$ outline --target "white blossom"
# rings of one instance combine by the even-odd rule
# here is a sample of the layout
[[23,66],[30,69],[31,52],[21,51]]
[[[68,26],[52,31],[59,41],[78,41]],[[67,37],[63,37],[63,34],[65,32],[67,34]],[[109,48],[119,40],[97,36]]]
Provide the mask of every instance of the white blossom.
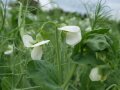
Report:
[[34,44],[32,44],[36,41],[34,40],[33,40],[32,36],[26,34],[22,36],[23,42],[25,47],[31,48],[29,47],[33,48],[31,52],[31,58],[34,60],[40,60],[43,54],[42,45],[46,44],[51,40],[44,40]]
[[40,60],[42,56],[43,53],[42,48],[41,46],[37,46],[39,47],[34,47],[31,52],[31,58],[34,60]]
[[32,51],[31,52],[31,58],[34,60],[40,60],[43,54],[42,45],[46,44],[51,40],[46,40],[39,42],[29,47],[33,47]]
[[57,30],[66,31],[66,43],[69,45],[74,46],[79,43],[82,39],[81,31],[79,27],[77,26],[63,26],[65,27],[57,28],[59,29]]
[[8,49],[3,53],[6,55],[11,55],[13,52],[13,45],[8,45]]
[[22,38],[23,42],[25,47],[29,47],[33,45],[32,44],[34,41],[32,37],[32,36],[25,34],[27,35],[23,35]]
[[98,67],[96,67],[92,69],[90,73],[89,77],[91,80],[92,81],[100,81],[102,77],[102,75],[101,75]]

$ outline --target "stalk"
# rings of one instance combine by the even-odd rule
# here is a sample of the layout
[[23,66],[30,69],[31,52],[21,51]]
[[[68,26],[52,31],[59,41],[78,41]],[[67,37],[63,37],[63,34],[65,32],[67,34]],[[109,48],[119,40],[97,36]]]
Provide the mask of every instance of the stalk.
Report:
[[70,73],[69,72],[68,76],[65,81],[63,85],[62,84],[62,88],[64,88],[64,90],[67,86],[74,73],[75,72],[78,65],[77,64],[73,64],[73,66]]
[[5,22],[6,18],[6,13],[7,9],[6,11],[7,7],[7,0],[6,0],[4,5],[2,2],[3,1],[0,1],[1,5],[1,8],[3,5],[3,10],[1,11],[2,13],[2,20],[3,18],[2,23],[1,26],[2,24],[1,29],[1,30],[4,29]]
[[[23,13],[22,11],[23,7],[23,6],[21,2],[19,2],[20,6],[19,8],[18,21],[18,27],[21,37],[23,33],[23,31],[21,34],[21,32],[24,28],[25,20],[25,16],[27,12],[28,4],[28,0],[26,1],[27,3],[25,10],[24,16],[22,20],[22,17],[21,17]],[[20,77],[18,81],[19,82],[17,82],[15,87],[19,87],[18,86],[24,77],[25,74],[21,74],[23,75],[20,75]],[[21,72],[23,72],[24,71],[22,67],[23,67],[21,63],[20,66]],[[25,60],[25,67],[26,67],[27,63]],[[21,90],[23,90],[22,88]],[[25,69],[26,69],[27,68],[25,68]]]
[[61,85],[62,81],[62,71],[61,60],[60,47],[59,38],[59,34],[57,28],[56,29],[56,37],[55,35],[56,39],[56,52],[57,60],[58,70],[58,74],[60,82]]
[[55,36],[56,42],[55,40],[56,48],[56,60],[58,68],[57,67],[58,71],[58,75],[59,81],[60,83],[58,84],[62,84],[63,78],[62,74],[63,76],[62,71],[62,67],[61,54],[60,48],[59,37],[59,33],[57,29],[57,25],[53,22],[49,21],[45,23],[44,23],[41,28],[40,30],[42,31],[46,24],[47,24],[51,23],[52,24],[56,27]]
[[115,84],[113,84],[109,86],[106,90],[110,90],[112,87],[116,87],[118,85]]

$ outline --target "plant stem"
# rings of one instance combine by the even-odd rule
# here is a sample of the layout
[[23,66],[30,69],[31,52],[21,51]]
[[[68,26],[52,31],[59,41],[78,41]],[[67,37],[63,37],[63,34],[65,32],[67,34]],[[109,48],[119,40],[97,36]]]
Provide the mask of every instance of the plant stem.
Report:
[[28,90],[41,88],[41,86],[33,86],[35,87],[23,88],[21,89],[23,90]]
[[40,30],[44,30],[42,29],[46,26],[45,25],[50,23],[54,25],[55,27],[56,25],[55,37],[56,41],[55,42],[56,46],[55,44],[56,48],[55,47],[56,51],[56,59],[57,63],[56,61],[58,68],[58,76],[60,84],[59,82],[60,86],[61,85],[63,80],[63,78],[62,74],[63,76],[62,72],[63,74],[62,70],[62,66],[61,55],[60,46],[59,39],[60,41],[59,37],[59,33],[57,29],[57,25],[54,23],[50,21],[49,21],[45,23],[44,23],[41,28]]
[[[2,23],[1,30],[5,29],[4,28],[6,18],[6,14],[7,4],[7,0],[6,0],[5,4],[2,3],[3,9],[1,12],[2,12],[2,20],[3,18]],[[3,1],[0,2],[1,3]]]
[[61,61],[60,48],[59,38],[59,34],[57,28],[56,29],[56,37],[55,35],[56,39],[56,55],[57,53],[56,57],[57,55],[57,60],[58,70],[58,74],[60,82],[61,85],[62,81],[62,72]]
[[112,87],[118,86],[115,84],[113,84],[109,86],[106,90],[110,90]]
[[73,75],[76,70],[76,69],[78,65],[77,64],[73,64],[71,71],[68,75],[69,75],[66,79],[63,85],[61,86],[65,89]]

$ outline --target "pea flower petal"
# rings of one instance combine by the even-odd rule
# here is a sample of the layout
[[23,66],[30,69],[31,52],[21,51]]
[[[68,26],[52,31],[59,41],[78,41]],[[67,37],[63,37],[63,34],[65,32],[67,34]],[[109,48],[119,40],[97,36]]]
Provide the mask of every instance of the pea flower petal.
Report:
[[42,41],[30,46],[31,47],[36,47],[40,46],[44,44],[46,44],[51,40],[45,40],[43,41]]
[[32,46],[32,42],[34,42],[33,38],[29,35],[23,35],[22,38],[23,42],[25,47],[29,47]]
[[33,48],[31,52],[31,58],[34,60],[40,60],[42,56],[43,52],[42,50],[42,46],[40,45],[46,44],[51,40],[46,40],[39,42],[35,44],[32,43],[36,41],[34,40],[33,40],[32,36],[25,34],[27,35],[23,35],[22,40],[23,38],[23,42],[25,47],[30,47],[28,48],[32,47]]
[[80,42],[82,38],[81,35],[81,33],[79,32],[68,32],[66,35],[66,43],[69,45],[74,46]]
[[66,43],[69,45],[74,46],[79,43],[82,39],[81,31],[79,27],[77,26],[63,26],[65,27],[58,28],[58,30],[67,31],[66,34]]
[[38,46],[39,47],[34,47],[31,53],[31,58],[34,60],[41,60],[42,54],[43,54],[42,47]]
[[100,81],[102,77],[102,76],[99,71],[99,69],[100,68],[96,67],[92,69],[90,73],[89,77],[91,80],[92,81]]
[[59,30],[71,32],[79,32],[80,30],[81,29],[77,26],[64,26],[60,28],[57,29]]
[[4,53],[5,55],[9,55],[13,53],[13,45],[8,45],[8,51],[7,49]]

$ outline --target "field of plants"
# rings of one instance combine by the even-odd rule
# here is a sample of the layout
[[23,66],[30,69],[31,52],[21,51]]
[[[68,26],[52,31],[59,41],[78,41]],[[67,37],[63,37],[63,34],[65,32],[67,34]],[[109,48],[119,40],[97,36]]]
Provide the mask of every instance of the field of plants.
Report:
[[43,6],[39,7],[37,3],[30,0],[19,0],[13,4],[5,4],[0,0],[0,90],[120,90],[120,22],[118,21],[112,20],[106,5],[100,1],[96,5],[95,9],[91,9],[89,5],[85,5],[87,13],[85,15],[74,13],[65,12],[58,8],[54,8],[53,10],[47,11],[42,9]]

